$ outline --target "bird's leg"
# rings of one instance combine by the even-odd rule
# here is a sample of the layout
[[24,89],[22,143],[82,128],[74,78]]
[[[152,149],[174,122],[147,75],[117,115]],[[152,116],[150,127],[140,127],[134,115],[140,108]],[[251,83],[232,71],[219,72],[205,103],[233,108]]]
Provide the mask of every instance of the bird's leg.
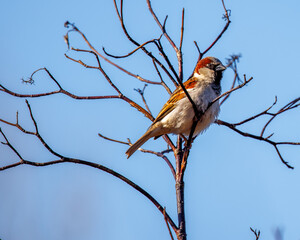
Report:
[[185,142],[184,145],[186,147],[188,140],[183,134],[179,134],[180,137],[184,139]]

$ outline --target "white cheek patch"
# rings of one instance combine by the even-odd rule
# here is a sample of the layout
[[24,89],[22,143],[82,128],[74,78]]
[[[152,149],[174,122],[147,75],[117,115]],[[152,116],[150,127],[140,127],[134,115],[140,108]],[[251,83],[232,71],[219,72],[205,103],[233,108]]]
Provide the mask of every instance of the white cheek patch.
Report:
[[197,79],[201,78],[201,75],[196,72],[195,72],[193,76],[194,77],[199,78]]

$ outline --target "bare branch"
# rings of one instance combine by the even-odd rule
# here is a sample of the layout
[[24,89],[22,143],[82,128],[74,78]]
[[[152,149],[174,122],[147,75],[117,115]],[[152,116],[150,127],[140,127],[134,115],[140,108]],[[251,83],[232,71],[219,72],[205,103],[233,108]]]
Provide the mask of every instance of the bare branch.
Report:
[[178,63],[178,73],[180,81],[183,81],[183,66],[182,49],[183,42],[184,28],[184,20],[185,14],[184,16],[185,10],[183,7],[182,14],[181,28],[180,43],[179,48],[177,53]]
[[164,206],[164,211],[165,221],[170,235],[171,239],[172,240],[174,240],[171,230],[169,226],[169,225],[168,221],[165,215],[166,208]]
[[275,97],[275,100],[272,105],[265,110],[259,113],[244,120],[238,123],[235,123],[232,125],[237,126],[244,124],[257,118],[263,115],[270,115],[270,113],[268,112],[277,102],[277,97]]
[[[123,17],[123,0],[120,0],[120,11],[118,8],[116,2],[116,0],[114,0],[114,2],[115,8],[121,24],[123,31],[130,42],[137,46],[138,46],[142,45],[140,44],[131,37],[126,28]],[[141,47],[141,48],[145,53],[148,56],[160,66],[163,70],[169,77],[174,84],[176,85],[176,82],[174,78],[163,64],[150,52],[144,47]]]
[[125,55],[121,56],[117,56],[110,54],[106,51],[104,47],[102,48],[105,54],[111,57],[116,58],[124,58],[128,57],[133,54],[137,51],[142,48],[146,45],[150,43],[154,43],[156,39],[151,39],[153,40],[150,40],[142,44],[135,49],[129,53]]
[[[174,178],[175,180],[176,175],[175,170],[172,164],[169,159],[165,156],[163,152],[156,152],[151,150],[147,150],[142,148],[137,149],[141,151],[141,152],[148,153],[155,155],[163,159],[167,164],[171,171]],[[126,142],[110,138],[107,137],[99,133],[98,132],[99,137],[100,137],[106,140],[122,144],[130,146],[133,144],[131,143],[129,139],[128,142]]]
[[185,9],[183,7],[182,12],[182,16],[181,25],[181,29],[180,42],[179,51],[182,51],[183,40],[184,26]]
[[280,109],[278,112],[271,114],[268,115],[273,115],[267,123],[266,123],[261,132],[261,136],[263,136],[264,133],[269,124],[279,115],[289,110],[299,107],[300,103],[300,98],[297,98],[293,100]]
[[208,105],[207,109],[220,99],[223,97],[225,97],[229,94],[230,94],[235,91],[245,86],[251,81],[253,80],[253,77],[251,77],[248,79],[246,79],[246,75],[244,75],[244,82],[241,84],[225,92],[216,98]]
[[[73,27],[73,31],[75,31],[81,35],[84,40],[91,50],[104,60],[117,68],[127,74],[138,79],[143,82],[145,82],[151,84],[159,84],[161,83],[151,81],[143,78],[138,75],[132,73],[123,68],[117,64],[113,62],[107,58],[105,57],[96,50],[92,45],[87,38],[75,25],[68,22],[67,21],[68,25],[69,25]],[[72,50],[76,50],[77,49],[71,48]]]
[[[241,83],[241,81],[238,73],[237,66],[237,62],[241,56],[242,55],[232,55],[231,54],[230,59],[227,59],[227,63],[226,68],[229,68],[233,70],[234,74],[234,78],[230,89],[232,89],[234,88],[236,83]],[[227,95],[227,96],[223,98],[223,99],[220,103],[221,106],[230,96],[230,94]]]
[[85,64],[85,63],[80,60],[77,60],[71,57],[66,54],[64,54],[66,58],[70,60],[80,64],[86,68],[94,69],[98,69],[98,67]]
[[202,53],[201,52],[199,47],[197,41],[194,41],[194,43],[199,54],[198,62],[201,58],[202,57],[200,57]]
[[147,84],[145,84],[143,89],[142,90],[140,89],[133,89],[139,93],[146,108],[151,115],[152,115],[151,111],[148,105],[144,96],[144,93],[147,86]]
[[17,128],[24,133],[27,134],[35,135],[35,133],[30,131],[25,130],[22,126],[19,125],[18,120],[18,111],[17,114],[17,118],[16,123],[12,123],[7,121],[3,119],[0,119],[0,122],[2,122],[6,124]]
[[164,81],[161,75],[161,74],[158,69],[155,61],[153,59],[153,64],[159,77],[161,81],[161,82],[162,85],[171,96],[172,92],[168,86]]
[[178,230],[176,225],[171,218],[166,212],[164,214],[164,208],[159,204],[155,198],[154,198],[146,191],[138,185],[133,182],[124,176],[115,171],[100,164],[83,160],[72,158],[63,157],[62,159],[52,161],[44,162],[34,162],[25,160],[22,162],[20,162],[6,166],[2,167],[0,167],[0,171],[1,171],[24,164],[38,167],[42,167],[56,164],[65,163],[74,163],[89,166],[103,171],[121,180],[129,185],[139,192],[151,201],[156,207],[166,218],[168,222],[171,226],[174,231]]
[[7,145],[12,151],[13,149],[13,152],[17,155],[20,160],[21,164],[24,160],[22,156],[21,156],[19,152],[15,149],[9,141],[4,133],[0,127],[0,132],[1,134],[4,138],[6,142],[1,142],[2,144]]
[[[72,49],[75,51],[89,53],[94,55],[96,59],[98,66],[99,67],[91,67],[94,68],[98,69],[105,78],[110,85],[115,89],[118,94],[122,95],[122,94],[118,87],[114,84],[110,78],[106,73],[102,67],[100,61],[100,60],[98,56],[95,52],[88,50],[76,49]],[[74,60],[75,62],[79,62],[75,60]],[[74,59],[70,58],[72,60]]]
[[165,26],[161,24],[153,10],[151,4],[150,0],[146,0],[147,2],[147,3],[149,10],[158,26],[159,26],[162,32],[166,38],[169,42],[170,44],[174,49],[176,53],[177,54],[179,50],[178,49],[173,41],[170,37],[165,30]]
[[[286,141],[284,142],[278,142],[275,144],[280,145],[300,145],[300,142],[290,142]],[[268,139],[274,134],[270,134],[272,135],[266,138],[267,139]]]
[[222,2],[225,13],[223,17],[226,20],[226,24],[221,32],[213,42],[204,52],[200,54],[199,59],[200,59],[215,45],[221,38],[224,33],[225,33],[229,26],[231,22],[230,19],[230,10],[226,9],[225,5],[224,0],[222,0]]
[[[149,10],[155,21],[160,28],[163,34],[169,42],[175,51],[177,57],[178,63],[178,76],[176,73],[175,75],[177,78],[178,82],[182,82],[183,80],[183,69],[182,64],[183,66],[182,51],[181,53],[183,37],[184,27],[184,10],[183,8],[182,16],[181,33],[180,42],[180,46],[178,49],[177,47],[171,38],[166,31],[165,26],[165,21],[163,26],[162,24],[161,24],[153,9],[151,5],[151,1],[150,0],[146,0]],[[172,64],[168,63],[169,66]]]
[[[104,166],[100,164],[96,164],[96,163],[78,159],[74,158],[70,158],[63,156],[56,152],[47,144],[39,133],[37,123],[33,115],[30,104],[26,101],[27,106],[30,114],[31,119],[35,127],[36,132],[34,134],[49,152],[53,155],[60,158],[57,160],[45,162],[34,162],[23,159],[21,155],[11,144],[6,136],[0,128],[0,133],[4,138],[6,142],[3,143],[13,150],[16,155],[20,158],[20,161],[16,163],[2,167],[0,167],[0,171],[1,171],[24,164],[39,167],[68,162],[73,163],[80,164],[92,167],[101,170],[114,176],[126,183],[142,194],[152,202],[163,215],[176,233],[177,227],[171,218],[166,212],[163,207],[159,204],[155,198],[154,198],[147,192],[142,188],[127,178],[111,169]],[[1,122],[7,122],[9,125],[18,127],[17,125],[6,121]],[[28,134],[32,134],[33,133],[26,131],[22,131]]]
[[23,98],[33,98],[47,96],[56,94],[61,93],[66,95],[72,98],[79,100],[87,100],[104,99],[119,98],[121,97],[117,95],[99,96],[78,96],[71,93],[63,89],[58,90],[50,92],[45,93],[33,94],[22,94],[14,92],[6,88],[2,85],[0,84],[1,89],[0,90],[13,96]]
[[220,125],[223,125],[231,129],[236,132],[245,137],[247,137],[268,143],[274,147],[280,159],[284,165],[291,169],[295,169],[286,161],[285,161],[280,152],[277,146],[278,144],[283,143],[287,145],[300,145],[300,143],[297,143],[291,144],[288,142],[276,142],[272,141],[268,138],[264,138],[260,136],[244,132],[236,128],[233,124],[220,120],[216,120],[216,123]]
[[[232,84],[230,89],[233,89],[236,83],[237,77],[239,75],[235,74]],[[224,97],[220,103],[221,106],[230,96],[232,94],[230,93],[228,94]]]
[[35,134],[34,134],[40,141],[49,152],[55,156],[61,158],[63,158],[63,156],[53,150],[46,142],[42,137],[39,132],[38,129],[37,123],[34,117],[32,112],[31,107],[28,101],[26,99],[26,102],[30,115],[31,118],[35,128]]
[[258,229],[258,232],[255,228],[255,230],[250,227],[250,229],[254,234],[256,238],[255,240],[259,240],[260,235],[260,231]]
[[[142,113],[148,118],[152,121],[154,120],[153,116],[146,110],[142,107],[127,97],[123,95],[117,87],[111,82],[110,78],[106,75],[104,71],[100,65],[100,63],[98,60],[99,67],[96,69],[99,69],[103,74],[112,86],[118,93],[118,95],[98,96],[79,96],[71,93],[63,89],[51,74],[48,70],[44,69],[49,75],[53,81],[55,81],[60,88],[59,90],[54,91],[45,93],[35,94],[20,94],[12,91],[6,88],[2,85],[0,83],[0,91],[2,91],[14,96],[22,98],[33,98],[47,96],[56,94],[60,93],[68,96],[74,99],[79,100],[89,100],[110,99],[121,99],[125,101],[140,112]],[[78,50],[81,51],[87,51],[85,50]]]
[[[270,139],[273,135],[273,133],[267,137],[265,137],[263,136],[265,132],[266,127],[270,124],[271,121],[281,114],[289,110],[291,110],[300,106],[297,102],[300,101],[300,98],[297,98],[293,100],[287,104],[278,111],[274,113],[269,112],[277,103],[277,97],[275,97],[275,100],[273,104],[269,107],[263,111],[246,119],[241,121],[237,123],[232,123],[231,125],[235,127],[238,126],[245,124],[258,118],[266,115],[271,117],[267,122],[262,129],[260,136],[261,138],[266,139]],[[277,145],[299,145],[300,143],[296,142],[288,142],[284,141],[286,142],[276,142]]]
[[177,82],[181,81],[180,80],[180,79],[171,62],[168,56],[165,52],[160,40],[156,41],[155,43],[159,51],[161,56],[163,57],[167,64],[169,68],[175,77],[177,81],[176,83],[175,79],[171,79],[175,87],[176,86],[177,88],[178,84]]
[[168,135],[164,135],[162,136],[167,143],[171,148],[174,153],[176,152],[176,148],[172,141],[169,137]]
[[126,145],[131,145],[127,142],[126,142],[114,139],[110,138],[107,137],[99,133],[98,132],[98,136],[106,140],[118,143]]

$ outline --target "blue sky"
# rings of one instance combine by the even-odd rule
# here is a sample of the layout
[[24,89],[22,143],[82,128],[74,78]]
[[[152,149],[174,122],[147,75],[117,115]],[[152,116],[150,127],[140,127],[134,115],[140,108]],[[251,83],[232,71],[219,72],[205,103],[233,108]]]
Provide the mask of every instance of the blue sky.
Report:
[[[261,239],[267,240],[274,239],[274,231],[278,228],[282,230],[285,239],[300,239],[300,199],[299,184],[300,180],[299,147],[281,147],[283,155],[296,170],[287,169],[280,161],[272,147],[267,144],[244,138],[222,126],[213,125],[195,141],[185,176],[186,190],[186,209],[187,231],[189,239],[255,239],[249,227],[261,230]],[[0,236],[1,240],[30,239],[74,239],[169,239],[168,233],[162,216],[149,201],[125,184],[103,172],[88,167],[71,164],[63,164],[42,168],[23,166],[0,172]],[[63,25],[67,19],[83,31],[95,47],[100,51],[103,45],[110,53],[123,55],[135,49],[122,32],[111,0],[91,1],[49,1],[45,2],[33,0],[23,1],[16,0],[0,2],[0,83],[20,93],[34,93],[56,90],[55,85],[42,73],[37,75],[35,85],[22,84],[21,80],[40,67],[47,67],[66,90],[79,95],[105,95],[115,93],[98,72],[86,69],[64,57],[64,53],[92,64],[95,59],[68,51],[63,39],[66,30]],[[224,62],[228,55],[242,53],[238,72],[254,77],[253,82],[233,95],[222,107],[219,118],[225,121],[237,122],[265,109],[278,97],[278,108],[300,95],[299,52],[299,1],[233,1],[226,1],[227,8],[231,9],[231,25],[220,41],[208,54],[219,58]],[[174,181],[165,163],[156,157],[138,152],[127,161],[125,154],[127,147],[99,139],[98,133],[125,141],[128,137],[133,141],[140,138],[151,122],[121,100],[77,101],[62,95],[56,95],[37,99],[28,99],[39,126],[41,134],[54,149],[61,154],[103,164],[127,176],[151,193],[167,210],[176,221]],[[197,41],[202,51],[211,43],[222,29],[225,23],[221,18],[223,13],[221,1],[162,1],[152,0],[152,5],[161,20],[168,14],[167,30],[178,44],[182,6],[186,9],[184,44],[184,79],[189,78],[198,57],[193,41]],[[160,32],[148,11],[145,1],[125,0],[124,12],[128,29],[140,43],[159,36]],[[35,139],[1,123],[0,126],[26,159],[41,162],[53,159]],[[300,141],[299,110],[295,110],[282,116],[271,124],[268,133],[275,132],[274,140]],[[0,92],[0,117],[15,122],[15,112],[19,111],[19,121],[28,129],[33,129],[24,99],[18,99]],[[142,104],[140,97],[134,88],[143,88],[143,84],[103,62],[103,66],[111,78],[127,96]],[[158,80],[151,64],[141,52],[118,63],[133,72],[152,80]],[[148,86],[144,93],[155,116],[169,96],[158,86]],[[1,164],[5,165],[18,160],[11,151],[1,144],[0,148]],[[244,126],[243,131],[258,133],[266,118]],[[144,147],[150,149],[161,150],[166,146],[161,139],[156,141],[150,140]],[[84,42],[75,34],[71,34],[71,46],[85,48]],[[228,70],[224,75],[222,86],[225,91],[232,82],[232,73]],[[175,54],[166,46],[175,65]]]

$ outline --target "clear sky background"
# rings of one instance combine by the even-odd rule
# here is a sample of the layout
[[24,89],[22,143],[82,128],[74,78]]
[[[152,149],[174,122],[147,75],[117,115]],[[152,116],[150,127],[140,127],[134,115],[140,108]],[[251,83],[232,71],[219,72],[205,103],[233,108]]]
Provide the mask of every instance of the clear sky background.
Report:
[[[222,126],[213,125],[195,141],[185,175],[187,232],[189,239],[255,239],[250,227],[261,230],[261,240],[272,240],[277,228],[283,233],[283,239],[300,240],[300,147],[281,147],[283,155],[296,170],[291,170],[283,165],[272,147],[264,143],[245,138]],[[121,181],[99,170],[73,164],[62,164],[41,168],[21,166],[0,173],[0,239],[5,240],[64,240],[169,239],[164,220],[152,203]],[[94,59],[68,51],[63,39],[66,30],[63,25],[67,19],[81,29],[99,51],[103,45],[112,54],[126,54],[135,48],[122,33],[115,11],[112,0],[63,1],[7,0],[0,2],[0,83],[20,93],[35,93],[56,90],[55,85],[42,73],[36,76],[34,85],[21,84],[21,80],[40,67],[47,67],[66,90],[78,95],[107,95],[115,93],[96,70],[88,70],[64,57],[64,53],[92,64]],[[278,96],[278,107],[300,96],[299,45],[300,40],[299,23],[300,2],[296,0],[237,1],[231,0],[225,2],[232,14],[232,23],[220,42],[208,53],[224,61],[230,54],[242,54],[239,66],[240,75],[254,76],[253,82],[233,95],[222,107],[219,118],[225,121],[237,122],[266,109]],[[125,156],[127,146],[105,141],[98,137],[98,133],[125,141],[128,137],[133,141],[139,138],[151,123],[148,119],[121,100],[76,101],[60,94],[37,99],[28,99],[42,135],[52,148],[63,155],[100,163],[124,174],[152,194],[176,221],[176,208],[174,184],[171,173],[163,161],[151,155],[137,152],[128,161]],[[197,41],[202,50],[209,46],[222,29],[225,23],[222,19],[223,11],[221,1],[164,1],[152,0],[152,4],[161,21],[168,13],[167,30],[177,43],[179,42],[181,14],[182,6],[186,8],[185,34],[183,47],[184,55],[184,79],[189,78],[198,57],[193,41]],[[160,35],[159,30],[147,9],[146,1],[124,0],[124,13],[129,32],[141,43]],[[53,159],[35,139],[1,123],[0,126],[25,159],[42,162]],[[294,110],[279,118],[271,124],[268,133],[275,132],[273,140],[300,141],[299,110]],[[0,117],[15,122],[15,113],[19,110],[20,124],[29,129],[33,130],[24,99],[19,99],[0,92]],[[143,88],[144,84],[103,62],[103,66],[114,82],[129,97],[141,104],[140,96],[133,88]],[[148,79],[158,80],[151,63],[141,52],[132,57],[117,62],[127,69]],[[161,87],[148,86],[145,95],[155,116],[169,96]],[[6,146],[0,145],[0,165],[9,164],[18,160]],[[165,148],[163,139],[151,140],[143,147],[160,151]],[[245,126],[243,130],[258,134],[266,118]],[[222,86],[224,90],[229,89],[233,75],[229,69],[224,75]],[[71,45],[75,47],[88,48],[76,34],[71,34]],[[175,66],[176,57],[172,49],[167,48]]]

